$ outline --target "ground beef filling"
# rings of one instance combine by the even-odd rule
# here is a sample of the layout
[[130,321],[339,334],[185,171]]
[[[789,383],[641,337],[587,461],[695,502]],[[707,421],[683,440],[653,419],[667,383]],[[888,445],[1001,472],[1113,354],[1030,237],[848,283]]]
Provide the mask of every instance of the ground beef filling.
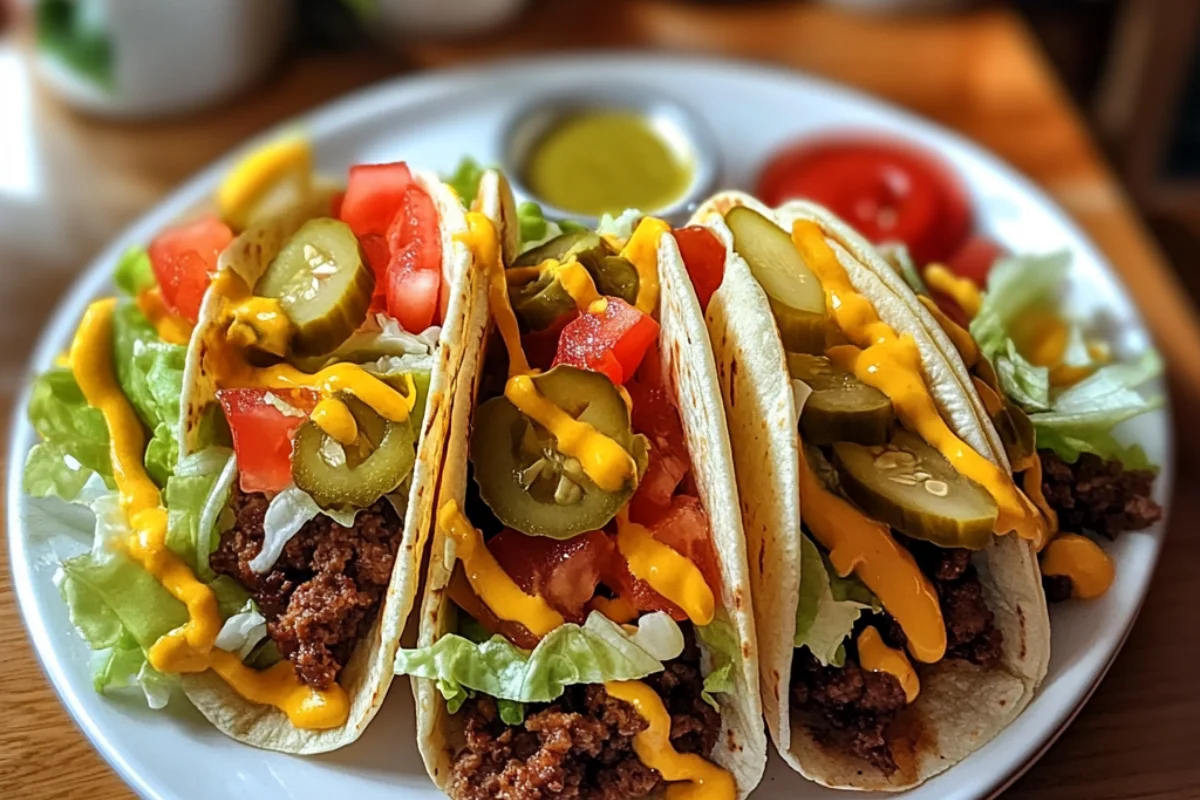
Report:
[[[547,798],[583,798],[601,800],[647,797],[663,790],[661,774],[645,766],[632,750],[633,737],[647,726],[631,705],[609,696],[602,685],[569,686],[565,694],[553,703],[528,706],[523,725],[509,726],[500,720],[494,699],[482,696],[467,700],[460,712],[465,729],[465,745],[454,760],[447,793],[456,800],[543,800]],[[696,648],[691,643],[679,658],[667,664],[665,671],[643,680],[659,694],[671,716],[671,742],[677,751],[709,755],[720,734],[720,715],[701,699],[702,681]]]
[[263,542],[263,519],[269,503],[263,494],[246,494],[236,490],[233,503],[237,523],[225,534],[209,562],[215,572],[233,577],[249,589],[267,621],[267,632],[285,658],[292,662],[300,679],[309,686],[323,690],[334,684],[359,638],[368,631],[388,587],[400,538],[401,522],[388,502],[382,501],[359,513],[352,528],[344,528],[323,515],[309,521],[289,542],[269,572],[258,574],[248,563],[260,552]]
[[[905,695],[898,681],[891,674],[871,672],[861,669],[852,643],[848,643],[844,667],[823,667],[806,648],[797,652],[793,663],[792,684],[793,704],[817,718],[816,734],[826,745],[867,761],[889,775],[897,768],[886,738],[886,729],[906,706]],[[938,592],[947,634],[947,659],[963,660],[985,668],[999,664],[1004,640],[986,603],[976,570],[970,563],[971,551],[963,549],[943,549],[924,542],[898,537],[911,552]],[[859,626],[874,625],[889,646],[903,648],[907,641],[899,625],[884,613],[865,618]]]
[[[1043,494],[1058,516],[1060,530],[1071,532],[1089,532],[1113,540],[1122,532],[1144,529],[1162,518],[1162,508],[1151,497],[1155,473],[1151,470],[1128,470],[1117,460],[1104,460],[1094,454],[1084,453],[1073,463],[1064,462],[1054,451],[1043,450],[1039,452],[1043,469]],[[1044,575],[1041,581],[1049,602],[1063,602],[1071,597],[1073,588],[1070,577]]]

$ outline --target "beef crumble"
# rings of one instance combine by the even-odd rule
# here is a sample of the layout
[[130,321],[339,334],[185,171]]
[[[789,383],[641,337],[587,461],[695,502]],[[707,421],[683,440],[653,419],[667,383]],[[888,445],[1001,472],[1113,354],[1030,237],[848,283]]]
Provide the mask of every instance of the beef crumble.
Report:
[[1048,502],[1058,515],[1060,530],[1078,532],[1089,531],[1113,540],[1121,532],[1143,529],[1162,518],[1162,509],[1151,497],[1155,475],[1153,470],[1128,470],[1117,460],[1104,460],[1095,454],[1083,453],[1075,463],[1067,463],[1051,450],[1040,450],[1043,472],[1043,492]]
[[[506,800],[547,800],[551,798],[610,800],[645,797],[659,793],[664,785],[660,774],[642,763],[632,749],[633,737],[648,726],[630,705],[609,695],[602,685],[569,686],[563,696],[552,703],[528,706],[523,725],[506,725],[499,717],[494,699],[482,695],[468,700],[461,710],[466,744],[454,759],[447,792],[456,800],[483,800],[490,797]],[[699,652],[691,642],[679,658],[667,664],[664,671],[643,680],[661,697],[671,717],[671,742],[677,751],[708,756],[720,734],[720,715],[701,699],[702,681],[698,664]]]
[[319,690],[330,687],[336,680],[359,638],[369,630],[388,587],[400,539],[401,522],[389,503],[383,500],[357,514],[354,526],[347,528],[322,515],[308,522],[291,538],[271,570],[259,574],[248,563],[260,552],[264,540],[263,519],[269,503],[264,494],[245,494],[238,489],[232,499],[237,523],[224,534],[209,563],[215,572],[233,577],[249,589],[267,621],[267,632],[304,683]]
[[[817,736],[829,746],[865,760],[888,775],[897,768],[886,739],[886,730],[906,705],[905,694],[898,680],[890,674],[866,671],[859,665],[853,643],[849,641],[843,667],[823,667],[805,647],[795,655],[792,674],[792,697],[794,704],[818,717]],[[969,550],[944,548],[896,535],[910,551],[938,593],[947,636],[946,660],[962,660],[987,669],[999,663],[1003,650],[1003,638],[988,607]],[[873,624],[890,647],[903,648],[908,642],[899,624],[886,613],[864,616],[858,628]]]

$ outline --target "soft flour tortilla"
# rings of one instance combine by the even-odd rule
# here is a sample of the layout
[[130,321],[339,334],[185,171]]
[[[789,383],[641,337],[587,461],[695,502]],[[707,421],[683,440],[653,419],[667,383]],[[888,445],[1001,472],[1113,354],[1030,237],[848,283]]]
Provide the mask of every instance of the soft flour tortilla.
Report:
[[868,243],[822,207],[796,202],[775,211],[747,195],[731,192],[715,196],[698,210],[691,223],[708,226],[726,246],[725,279],[708,307],[707,320],[716,355],[718,377],[727,410],[748,545],[759,636],[763,702],[769,729],[783,759],[805,776],[830,787],[869,790],[899,790],[915,786],[966,757],[1000,732],[1029,703],[1048,668],[1050,637],[1048,613],[1032,546],[1012,535],[999,537],[973,559],[1005,645],[1001,667],[989,670],[952,662],[920,666],[922,693],[892,726],[890,743],[899,769],[891,777],[865,762],[821,744],[789,701],[798,597],[801,529],[797,422],[799,413],[781,343],[765,293],[732,247],[732,235],[723,221],[724,212],[734,205],[750,206],[790,231],[793,220],[804,218],[818,223],[856,289],[872,300],[881,318],[896,330],[913,336],[922,355],[922,368],[942,415],[961,438],[994,463],[1009,468],[1003,450],[959,356],[940,328],[922,325],[925,309]]
[[[743,798],[760,782],[765,768],[767,744],[761,723],[762,712],[758,689],[758,657],[744,541],[737,507],[731,448],[715,378],[715,367],[701,310],[673,237],[663,235],[658,254],[660,288],[660,341],[666,373],[674,386],[700,498],[707,511],[721,571],[722,593],[717,599],[717,618],[728,620],[740,645],[742,660],[734,665],[734,691],[718,694],[723,728],[710,759],[731,772]],[[462,508],[467,486],[470,431],[487,339],[492,327],[487,300],[487,282],[477,270],[465,332],[468,352],[455,398],[449,445],[437,503],[455,500]],[[415,678],[419,746],[430,776],[441,789],[446,787],[453,757],[462,745],[461,720],[449,714],[434,681]],[[454,608],[445,591],[455,563],[454,542],[435,528],[421,619],[418,647],[427,647],[457,627]],[[497,174],[489,173],[481,187],[479,208],[493,220],[500,219],[508,191]],[[702,667],[706,672],[712,665],[702,646]]]
[[[465,216],[456,196],[431,173],[414,172],[414,178],[432,197],[437,208],[443,260],[443,319],[417,450],[401,542],[388,591],[372,628],[360,641],[338,680],[351,699],[347,724],[337,729],[316,731],[296,729],[279,709],[247,702],[212,671],[183,676],[183,687],[190,700],[217,728],[237,740],[263,748],[295,754],[313,754],[333,750],[356,740],[377,712],[392,679],[395,654],[418,589],[420,566],[432,521],[434,493],[444,454],[451,413],[449,399],[467,350],[464,329],[469,308],[472,253],[457,236],[467,231]],[[195,449],[197,428],[214,399],[216,388],[206,363],[210,338],[221,333],[215,328],[222,300],[211,292],[205,299],[188,354],[185,376],[183,455]],[[286,222],[253,226],[238,237],[222,255],[219,267],[236,271],[252,287],[289,236],[307,219],[317,215],[313,209],[298,209]]]

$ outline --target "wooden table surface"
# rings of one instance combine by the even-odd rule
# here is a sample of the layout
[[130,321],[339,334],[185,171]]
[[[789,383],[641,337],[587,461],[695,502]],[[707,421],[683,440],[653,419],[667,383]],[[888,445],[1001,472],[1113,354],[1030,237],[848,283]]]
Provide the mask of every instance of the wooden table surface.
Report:
[[[28,104],[23,117],[9,112],[0,126],[22,125],[39,183],[36,195],[0,205],[0,295],[6,298],[0,334],[9,345],[0,357],[0,411],[6,420],[21,379],[28,348],[59,296],[86,261],[112,234],[189,174],[252,133],[352,89],[390,76],[504,55],[566,48],[637,47],[728,55],[792,66],[840,81],[893,101],[981,142],[1041,185],[1084,227],[1117,268],[1148,320],[1168,361],[1178,432],[1178,475],[1166,550],[1139,622],[1105,682],[1060,741],[1006,796],[1025,799],[1097,800],[1128,797],[1200,797],[1200,696],[1195,679],[1200,653],[1195,591],[1200,570],[1200,542],[1191,530],[1200,513],[1200,494],[1189,490],[1199,476],[1191,448],[1200,444],[1200,426],[1189,411],[1200,398],[1200,325],[1184,293],[1108,169],[1031,35],[1016,17],[1000,9],[943,17],[855,16],[798,3],[703,5],[650,0],[547,0],[517,25],[482,42],[414,45],[399,55],[381,52],[293,57],[262,85],[233,102],[190,118],[131,127],[77,117],[31,84],[11,42],[0,42],[0,73]],[[86,796],[98,800],[132,796],[69,720],[34,659],[19,618],[7,568],[0,575],[0,699],[0,797],[39,798]]]

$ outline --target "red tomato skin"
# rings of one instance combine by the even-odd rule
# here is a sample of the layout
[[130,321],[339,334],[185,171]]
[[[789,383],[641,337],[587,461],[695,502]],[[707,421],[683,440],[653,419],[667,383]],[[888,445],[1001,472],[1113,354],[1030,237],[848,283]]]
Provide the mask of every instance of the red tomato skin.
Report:
[[690,462],[680,416],[666,389],[644,374],[653,371],[640,370],[636,379],[627,385],[631,400],[631,424],[634,432],[645,435],[650,443],[649,460],[646,472],[631,501],[630,518],[635,522],[647,524],[663,514],[670,507],[674,493],[690,470]]
[[703,574],[706,582],[715,593],[720,593],[721,577],[713,544],[708,516],[699,499],[689,495],[678,495],[672,499],[668,510],[649,526],[653,536],[693,562]]
[[193,323],[197,322],[204,295],[216,271],[220,254],[234,237],[230,228],[213,215],[207,215],[189,223],[165,230],[152,241],[148,249],[148,254],[164,300],[170,308]]
[[389,268],[386,292],[387,309],[390,316],[396,319],[405,330],[419,333],[429,327],[437,316],[441,276],[440,271],[416,270],[407,264],[411,256],[410,248],[405,248],[393,261]]
[[366,164],[351,166],[346,190],[339,208],[340,219],[348,224],[356,236],[385,235],[403,202],[406,190],[414,182],[408,167],[403,161],[384,164]]
[[992,267],[1006,252],[999,244],[985,236],[976,234],[971,236],[945,263],[946,267],[958,276],[968,278],[982,289],[986,289],[988,276]]
[[699,226],[689,226],[673,230],[673,235],[678,245],[687,271],[690,277],[702,310],[706,310],[712,296],[722,283],[727,249],[709,229]]
[[[222,406],[232,435],[235,453],[238,461],[239,482],[243,493],[276,493],[287,487],[292,482],[291,469],[292,441],[295,431],[307,418],[282,413],[264,399],[270,390],[243,388],[217,391],[217,397]],[[272,393],[299,410],[309,413],[315,406],[319,396],[312,390],[274,390]]]
[[442,283],[441,262],[441,246],[437,224],[437,213],[431,198],[420,186],[412,184],[404,191],[401,205],[387,231],[387,248],[390,255],[385,284],[387,311],[409,332],[422,332],[438,318],[438,302]]
[[609,297],[602,313],[583,312],[563,329],[553,365],[564,364],[605,374],[619,386],[633,376],[650,346],[658,340],[659,325],[656,321],[619,298]]
[[488,540],[487,547],[507,574],[527,593],[539,596],[569,621],[582,622],[586,615],[585,606],[592,598],[606,566],[614,554],[615,544],[601,531],[595,531],[563,540],[527,535],[507,529]]
[[768,205],[778,205],[789,199],[808,198],[824,204],[873,242],[899,241],[906,244],[918,265],[946,259],[962,245],[971,231],[972,215],[966,190],[955,174],[937,157],[905,143],[859,134],[845,134],[801,141],[770,158],[759,179],[757,195]]

